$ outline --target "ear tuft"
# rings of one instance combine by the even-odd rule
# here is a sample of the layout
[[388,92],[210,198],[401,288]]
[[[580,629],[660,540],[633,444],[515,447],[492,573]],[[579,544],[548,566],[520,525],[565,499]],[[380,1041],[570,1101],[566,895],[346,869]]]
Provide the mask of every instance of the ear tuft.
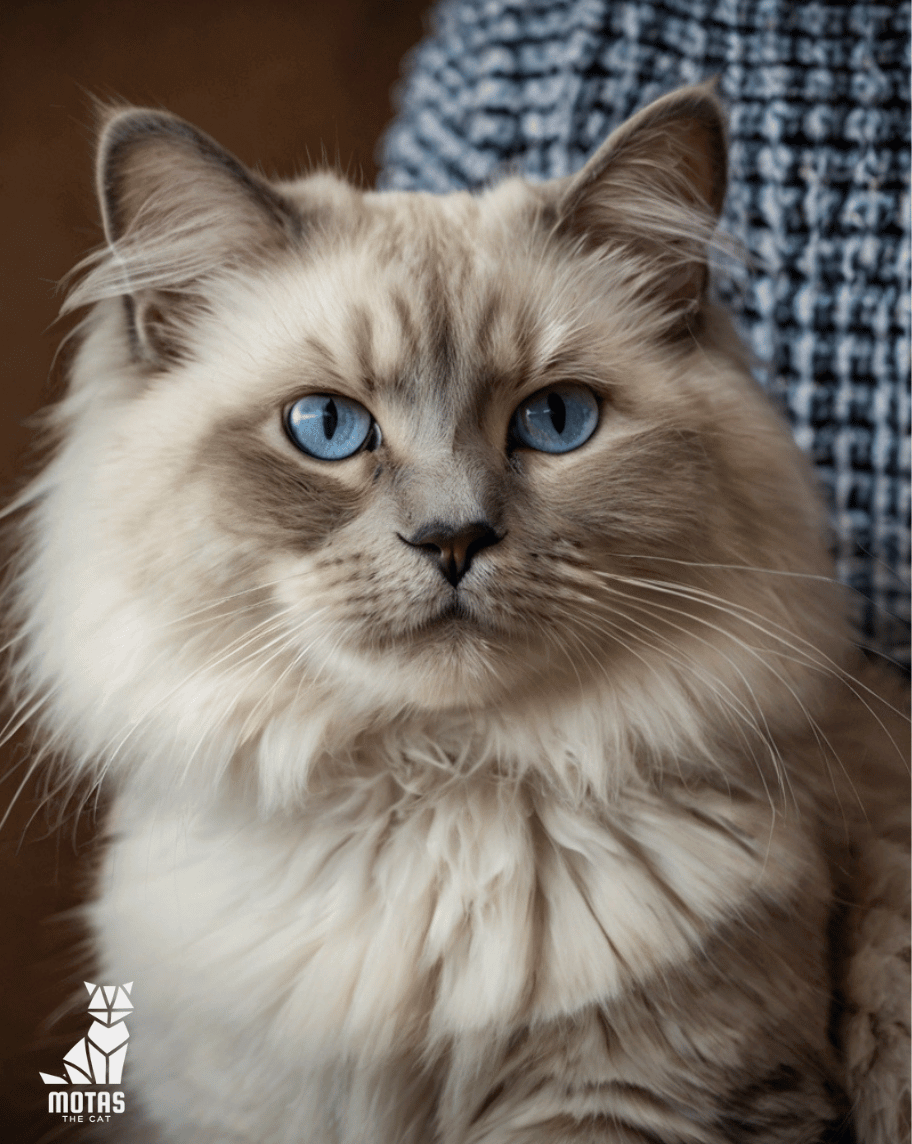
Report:
[[301,219],[294,207],[271,185],[251,171],[207,135],[165,111],[129,107],[110,110],[102,125],[97,154],[96,186],[105,234],[113,257],[106,276],[95,273],[105,283],[105,294],[120,293],[126,298],[135,355],[157,366],[180,358],[183,334],[202,298],[206,278],[233,266],[252,264],[290,244],[300,235]]
[[197,210],[201,215],[221,217],[225,225],[254,230],[279,238],[294,232],[296,217],[287,200],[207,135],[177,117],[163,111],[130,107],[111,111],[104,122],[99,141],[96,167],[97,190],[106,237],[111,244],[118,242],[151,215],[185,217]]
[[711,83],[677,90],[646,107],[614,131],[581,171],[566,183],[558,205],[559,231],[588,248],[622,253],[630,266],[640,267],[643,286],[665,307],[675,329],[688,322],[700,307],[708,281],[707,254],[725,198],[727,175],[726,115]]

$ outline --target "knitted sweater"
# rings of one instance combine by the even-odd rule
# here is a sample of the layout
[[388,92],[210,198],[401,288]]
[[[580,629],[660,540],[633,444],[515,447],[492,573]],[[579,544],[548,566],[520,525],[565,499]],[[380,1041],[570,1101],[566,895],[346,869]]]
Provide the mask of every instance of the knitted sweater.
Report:
[[565,175],[580,167],[609,131],[641,106],[673,87],[718,75],[722,97],[730,109],[731,183],[723,223],[751,254],[750,277],[723,288],[758,359],[760,380],[787,410],[797,441],[813,459],[831,507],[837,568],[857,599],[859,623],[873,648],[908,664],[909,464],[909,51],[909,0],[502,0],[443,0],[436,9],[433,34],[414,51],[400,95],[400,111],[383,144],[381,187],[441,191],[479,186],[508,169],[539,179]]

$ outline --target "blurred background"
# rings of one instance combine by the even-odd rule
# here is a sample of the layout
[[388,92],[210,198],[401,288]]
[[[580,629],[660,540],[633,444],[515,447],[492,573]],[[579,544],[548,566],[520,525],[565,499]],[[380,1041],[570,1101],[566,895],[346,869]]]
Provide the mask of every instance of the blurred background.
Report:
[[[391,95],[405,52],[421,38],[426,0],[160,0],[153,6],[130,0],[3,0],[0,10],[0,174],[4,219],[0,232],[0,497],[6,502],[30,469],[31,415],[59,391],[60,379],[52,361],[65,328],[53,323],[62,298],[54,285],[101,237],[92,189],[93,99],[115,98],[169,109],[204,129],[243,161],[271,175],[290,176],[323,159],[365,185],[374,183],[376,143],[394,112]],[[27,780],[13,803],[27,770],[29,736],[19,733],[0,753],[0,819],[14,802],[0,833],[0,1139],[9,1144],[71,1139],[71,1131],[46,1111],[46,1091],[37,1071],[59,1072],[61,1057],[87,1029],[82,974],[90,971],[76,911],[91,882],[97,817],[89,810],[55,825],[41,807],[39,783]]]

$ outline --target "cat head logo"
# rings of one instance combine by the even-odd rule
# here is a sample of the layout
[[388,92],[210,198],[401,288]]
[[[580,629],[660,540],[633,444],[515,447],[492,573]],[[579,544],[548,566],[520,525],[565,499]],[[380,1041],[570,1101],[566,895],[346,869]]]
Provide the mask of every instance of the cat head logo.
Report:
[[132,982],[121,985],[99,985],[83,982],[89,993],[88,1011],[93,1021],[88,1033],[62,1058],[69,1079],[51,1074],[40,1073],[45,1084],[120,1084],[128,1045],[129,1032],[124,1021],[133,1010],[131,998]]

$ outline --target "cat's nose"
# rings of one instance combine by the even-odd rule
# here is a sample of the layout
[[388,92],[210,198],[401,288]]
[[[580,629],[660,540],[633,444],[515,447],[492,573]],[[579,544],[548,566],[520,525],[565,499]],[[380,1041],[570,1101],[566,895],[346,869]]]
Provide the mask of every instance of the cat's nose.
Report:
[[419,529],[410,537],[399,536],[407,544],[424,552],[436,562],[444,578],[455,587],[469,569],[475,555],[483,549],[499,543],[502,538],[491,525],[484,521],[455,526],[434,522]]

